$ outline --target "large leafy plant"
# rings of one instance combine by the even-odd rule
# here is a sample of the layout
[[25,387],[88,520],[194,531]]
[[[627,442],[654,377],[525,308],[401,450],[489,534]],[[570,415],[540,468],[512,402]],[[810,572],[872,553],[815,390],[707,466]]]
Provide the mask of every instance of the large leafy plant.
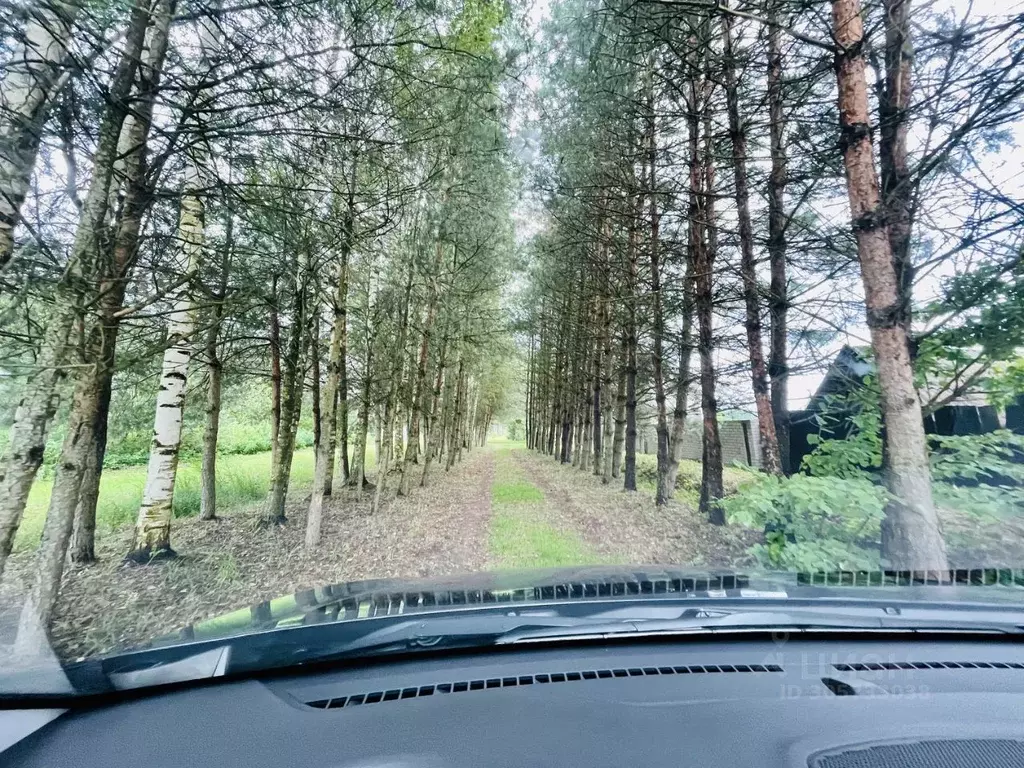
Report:
[[866,479],[844,478],[820,478],[801,474],[786,478],[766,476],[747,486],[739,493],[724,500],[723,505],[730,522],[765,530],[765,543],[753,546],[750,551],[766,567],[805,570],[877,567],[878,557],[875,547],[879,537],[885,499],[885,490]]
[[[802,468],[816,477],[867,478],[881,467],[882,455],[881,416],[877,383],[872,377],[867,377],[863,385],[846,394],[827,396],[821,412],[816,416],[820,434],[807,436],[808,442],[816,447],[803,459]],[[832,434],[839,434],[847,432],[844,439],[827,437]]]

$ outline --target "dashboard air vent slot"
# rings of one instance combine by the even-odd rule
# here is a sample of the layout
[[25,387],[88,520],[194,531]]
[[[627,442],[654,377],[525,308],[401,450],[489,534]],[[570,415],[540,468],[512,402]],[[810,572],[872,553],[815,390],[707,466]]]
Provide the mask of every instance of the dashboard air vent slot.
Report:
[[779,665],[696,665],[620,668],[547,673],[439,683],[415,687],[369,692],[305,702],[307,706],[318,709],[334,709],[429,696],[501,688],[508,688],[544,684],[632,677],[717,673],[778,673],[784,671]]
[[1011,669],[1024,670],[1024,663],[1016,662],[956,662],[952,661],[940,662],[922,662],[889,662],[867,663],[832,664],[837,671],[848,672],[907,670],[969,669]]

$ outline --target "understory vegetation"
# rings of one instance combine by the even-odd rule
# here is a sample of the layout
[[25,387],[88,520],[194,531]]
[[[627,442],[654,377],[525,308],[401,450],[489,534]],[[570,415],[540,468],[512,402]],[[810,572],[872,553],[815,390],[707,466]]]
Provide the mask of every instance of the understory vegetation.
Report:
[[[822,439],[804,462],[805,472],[788,477],[762,476],[747,483],[722,502],[730,521],[764,530],[766,542],[755,545],[751,553],[766,567],[807,571],[830,570],[876,570],[886,564],[881,560],[879,548],[888,492],[881,482],[882,444],[877,413],[854,419],[857,425],[844,440]],[[953,544],[957,548],[977,548],[984,551],[1000,533],[1017,536],[1021,530],[1003,524],[1024,522],[1024,438],[1004,429],[982,435],[932,436],[929,443],[933,495],[944,519],[955,517],[960,529],[974,527],[973,537],[961,530]]]

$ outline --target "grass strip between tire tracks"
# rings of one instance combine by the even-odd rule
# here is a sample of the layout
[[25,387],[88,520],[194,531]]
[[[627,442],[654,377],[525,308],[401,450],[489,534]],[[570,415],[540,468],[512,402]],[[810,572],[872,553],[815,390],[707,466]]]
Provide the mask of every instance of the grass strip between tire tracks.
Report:
[[557,529],[545,520],[545,508],[549,503],[539,488],[524,477],[512,462],[509,450],[498,450],[496,458],[497,467],[492,492],[492,519],[488,545],[494,559],[501,568],[540,568],[589,564],[596,561],[595,555],[582,539],[574,533]]

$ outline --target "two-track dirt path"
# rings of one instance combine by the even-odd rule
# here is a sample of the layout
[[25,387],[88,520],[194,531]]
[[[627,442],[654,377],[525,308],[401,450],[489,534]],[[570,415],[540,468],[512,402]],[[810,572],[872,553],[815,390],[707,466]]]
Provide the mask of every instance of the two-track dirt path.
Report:
[[[68,568],[56,616],[53,636],[63,655],[80,656],[135,644],[185,625],[300,590],[339,582],[375,578],[455,577],[460,574],[508,568],[609,563],[666,563],[702,566],[735,564],[743,555],[743,544],[732,533],[711,527],[683,503],[658,510],[649,491],[625,494],[617,484],[604,486],[598,478],[514,445],[501,444],[471,451],[449,472],[436,468],[427,488],[415,485],[410,496],[387,499],[376,514],[370,514],[370,493],[344,489],[325,508],[322,544],[312,553],[302,547],[308,494],[299,490],[289,503],[287,525],[271,529],[258,529],[259,506],[236,512],[212,523],[190,518],[176,520],[172,540],[180,558],[151,566],[126,567],[121,562],[131,536],[130,526],[97,539],[98,564]],[[7,586],[28,573],[31,562],[28,553],[13,557],[0,603],[12,604]]]

